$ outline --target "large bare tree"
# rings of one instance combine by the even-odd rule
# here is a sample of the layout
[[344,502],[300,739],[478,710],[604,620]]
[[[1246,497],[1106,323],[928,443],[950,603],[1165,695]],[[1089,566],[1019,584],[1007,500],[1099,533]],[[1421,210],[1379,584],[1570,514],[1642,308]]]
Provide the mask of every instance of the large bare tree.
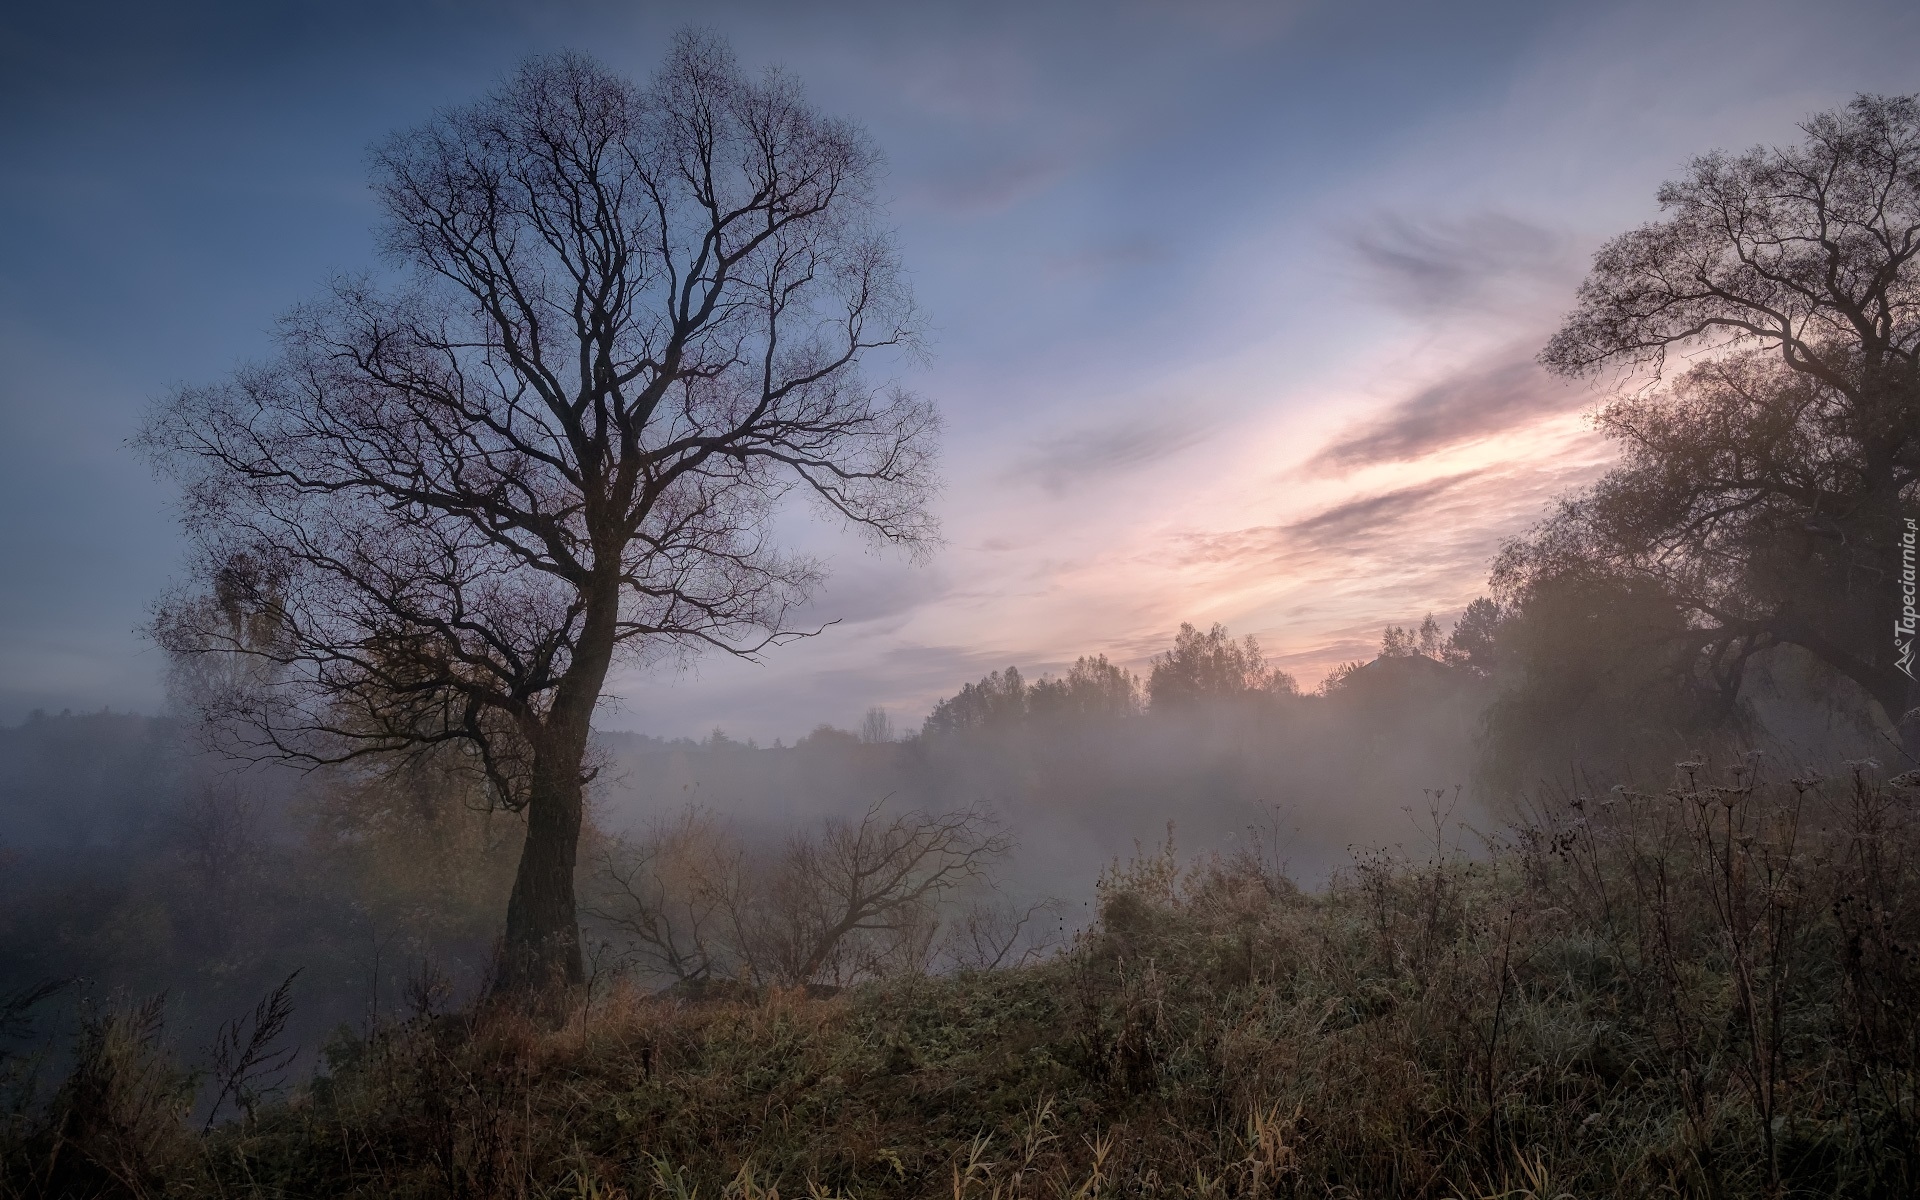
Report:
[[914,309],[872,195],[878,157],[860,130],[813,112],[786,76],[744,77],[723,44],[682,33],[651,86],[639,86],[574,53],[532,59],[492,95],[388,139],[372,156],[388,276],[347,279],[282,321],[277,356],[216,386],[180,389],[155,407],[142,443],[184,485],[184,521],[197,549],[193,582],[161,603],[155,626],[168,649],[263,662],[270,670],[230,672],[223,717],[251,752],[317,763],[384,760],[453,743],[483,772],[496,802],[525,813],[526,838],[507,914],[500,990],[522,992],[581,980],[574,880],[590,721],[613,663],[703,647],[749,656],[796,633],[786,616],[819,575],[814,564],[768,544],[769,519],[790,491],[885,542],[926,546],[936,415],[913,395],[863,382],[858,366],[875,348],[914,346]]
[[[1704,156],[1658,194],[1667,217],[1618,237],[1599,250],[1574,311],[1541,355],[1547,367],[1572,376],[1618,367],[1621,395],[1601,412],[1600,426],[1626,450],[1620,467],[1505,555],[1497,580],[1512,590],[1557,573],[1597,567],[1657,582],[1691,614],[1703,673],[1737,689],[1741,662],[1775,643],[1800,646],[1860,685],[1904,736],[1907,753],[1920,756],[1920,724],[1909,718],[1914,684],[1900,660],[1902,541],[1920,482],[1920,98],[1861,96],[1844,110],[1811,118],[1799,145]],[[1676,352],[1694,360],[1675,380],[1661,376]]]

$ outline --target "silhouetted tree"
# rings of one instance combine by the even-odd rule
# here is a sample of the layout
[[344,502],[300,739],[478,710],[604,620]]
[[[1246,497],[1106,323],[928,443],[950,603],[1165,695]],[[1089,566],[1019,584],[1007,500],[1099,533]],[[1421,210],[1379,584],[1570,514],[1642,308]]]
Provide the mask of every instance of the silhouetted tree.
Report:
[[863,719],[859,736],[862,743],[869,744],[880,744],[893,741],[895,732],[892,721],[885,709],[876,707],[868,709]]
[[1132,716],[1141,710],[1141,684],[1136,676],[1099,655],[1094,657],[1081,656],[1063,677],[1044,676],[1028,689],[1028,709],[1033,716],[1065,716],[1096,719]]
[[964,685],[956,695],[937,701],[922,730],[932,735],[1006,727],[1034,718],[1114,718],[1135,715],[1140,711],[1142,687],[1138,678],[1102,656],[1080,656],[1064,677],[1045,675],[1030,685],[1015,667],[993,672],[976,683]]
[[990,869],[1012,849],[1011,838],[987,815],[978,811],[886,813],[877,801],[856,821],[828,819],[816,834],[795,834],[766,873],[750,907],[737,911],[747,924],[737,926],[748,966],[758,980],[792,985],[827,981],[844,984],[910,964],[900,958],[924,957],[937,926],[937,902],[962,884],[986,880]]
[[1469,603],[1441,650],[1440,659],[1450,665],[1465,669],[1478,676],[1485,677],[1492,675],[1498,661],[1498,635],[1506,614],[1497,601],[1487,597],[1480,597]]
[[532,59],[493,95],[387,140],[373,156],[384,251],[410,278],[392,289],[350,278],[282,322],[279,357],[217,386],[180,390],[156,408],[143,443],[183,484],[200,585],[165,601],[155,631],[169,649],[267,660],[272,680],[231,695],[221,716],[244,717],[249,752],[323,763],[390,755],[450,742],[467,748],[498,803],[526,814],[526,839],[508,907],[501,990],[517,992],[582,979],[574,884],[590,719],[612,664],[707,646],[746,656],[792,635],[785,614],[818,577],[814,564],[770,547],[766,524],[782,494],[798,487],[831,513],[887,542],[923,544],[935,416],[916,398],[863,383],[856,370],[869,350],[913,343],[913,311],[888,233],[876,225],[872,186],[878,156],[858,130],[814,113],[785,76],[745,79],[722,44],[683,33],[651,87],[636,86],[577,54]]
[[1724,688],[1736,688],[1747,657],[1775,643],[1798,644],[1859,684],[1905,736],[1908,752],[1920,756],[1920,723],[1907,720],[1914,684],[1898,662],[1895,629],[1902,618],[1901,541],[1920,475],[1920,103],[1915,97],[1861,96],[1845,110],[1812,118],[1798,146],[1706,155],[1658,193],[1666,218],[1616,238],[1598,252],[1575,309],[1541,355],[1548,368],[1573,376],[1611,367],[1648,371],[1657,384],[1671,351],[1710,355],[1668,385],[1625,391],[1600,417],[1601,428],[1623,445],[1623,464],[1507,554],[1496,573],[1509,590],[1595,568],[1671,596],[1689,614],[1685,634],[1701,643],[1689,666]]
[[690,806],[672,820],[659,820],[639,839],[616,839],[602,847],[596,890],[587,912],[622,935],[633,955],[652,971],[680,982],[697,983],[729,974],[738,966],[727,947],[725,921],[732,897],[743,883],[744,853],[711,812]]
[[776,853],[754,853],[704,810],[689,809],[677,820],[659,823],[641,839],[611,843],[603,859],[598,895],[590,911],[628,941],[639,960],[655,972],[688,984],[728,978],[759,984],[843,983],[925,964],[943,898],[962,885],[991,885],[990,870],[1012,849],[1009,836],[980,811],[888,813],[876,802],[856,820],[827,819],[817,829],[794,832]]
[[1189,623],[1183,623],[1170,650],[1154,659],[1146,689],[1153,709],[1165,709],[1210,700],[1232,699],[1251,694],[1296,694],[1296,682],[1284,672],[1267,666],[1255,639],[1250,635],[1237,642],[1217,622],[1204,634]]
[[1395,658],[1420,656],[1440,661],[1444,655],[1444,644],[1439,624],[1430,612],[1417,627],[1410,628],[1391,624],[1384,628],[1379,658]]
[[1384,628],[1378,657],[1390,659],[1412,657],[1418,653],[1416,634],[1403,626],[1389,625]]
[[923,733],[942,734],[1014,724],[1024,719],[1027,711],[1027,685],[1017,668],[1010,666],[1003,671],[996,671],[974,684],[964,684],[958,694],[937,702],[923,726]]
[[1438,623],[1432,614],[1427,613],[1417,631],[1416,651],[1423,656],[1437,660],[1441,658],[1443,646],[1442,637]]
[[827,751],[842,750],[860,744],[859,735],[850,731],[839,729],[829,724],[823,723],[818,725],[809,733],[796,741],[795,748],[802,748]]
[[1723,690],[1701,684],[1690,667],[1708,633],[1690,626],[1686,610],[1653,581],[1596,571],[1536,577],[1518,592],[1508,593],[1485,644],[1474,634],[1472,653],[1500,666],[1500,691],[1487,708],[1479,772],[1498,797],[1537,786],[1543,778],[1562,779],[1575,767],[1618,777],[1650,763],[1663,766],[1687,755],[1704,732],[1727,719]]

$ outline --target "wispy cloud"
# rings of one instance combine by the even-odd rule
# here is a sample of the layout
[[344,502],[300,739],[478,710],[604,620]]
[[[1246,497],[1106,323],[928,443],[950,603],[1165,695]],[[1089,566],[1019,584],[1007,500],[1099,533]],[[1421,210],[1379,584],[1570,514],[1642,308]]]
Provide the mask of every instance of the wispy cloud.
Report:
[[1563,293],[1582,269],[1570,238],[1549,228],[1500,212],[1485,211],[1454,219],[1418,219],[1389,212],[1348,231],[1348,244],[1361,271],[1364,289],[1375,298],[1403,312],[1427,318],[1486,312],[1506,313],[1535,299],[1544,288]]
[[1056,497],[1090,484],[1139,469],[1168,458],[1201,441],[1210,431],[1210,420],[1190,409],[1175,413],[1152,413],[1066,430],[1037,439],[1007,474],[1010,479],[1033,483]]
[[937,602],[951,591],[951,582],[942,568],[918,568],[902,560],[867,557],[836,565],[822,591],[792,616],[795,624],[801,628],[833,622],[846,626],[875,622],[895,625],[926,605]]
[[1581,390],[1546,374],[1530,357],[1523,357],[1516,346],[1415,392],[1375,417],[1350,428],[1306,464],[1311,473],[1333,473],[1382,463],[1408,461],[1465,442],[1503,432],[1579,406],[1586,397]]
[[1289,523],[1185,536],[1182,559],[1185,564],[1237,564],[1293,556],[1298,552],[1357,554],[1363,546],[1397,535],[1402,525],[1416,514],[1427,513],[1439,501],[1469,484],[1483,473],[1472,470],[1349,500]]
[[1431,509],[1438,500],[1459,490],[1484,473],[1477,471],[1468,471],[1348,501],[1282,527],[1288,541],[1321,549],[1348,547],[1398,533],[1399,526],[1416,515]]

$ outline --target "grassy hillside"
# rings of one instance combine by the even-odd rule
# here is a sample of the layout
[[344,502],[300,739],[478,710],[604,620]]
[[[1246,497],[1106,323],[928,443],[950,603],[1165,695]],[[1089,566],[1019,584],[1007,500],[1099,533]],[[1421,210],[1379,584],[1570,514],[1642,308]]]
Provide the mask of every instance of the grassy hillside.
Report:
[[370,1038],[338,1037],[320,1078],[202,1136],[184,1124],[187,1090],[134,1012],[97,1016],[74,1074],[56,1093],[16,1112],[7,1136],[9,1195],[712,1197],[1384,1196],[1911,1195],[1920,1183],[1920,841],[1914,781],[1858,765],[1828,778],[1756,782],[1752,772],[1683,765],[1673,787],[1563,795],[1473,857],[1452,852],[1443,822],[1430,858],[1361,857],[1327,892],[1303,895],[1253,856],[1182,863],[1168,849],[1111,871],[1100,887],[1097,923],[1068,951],[1040,965],[960,976],[904,976],[828,997],[798,992],[666,1000],[608,987],[556,1030],[500,1014],[424,1014]]

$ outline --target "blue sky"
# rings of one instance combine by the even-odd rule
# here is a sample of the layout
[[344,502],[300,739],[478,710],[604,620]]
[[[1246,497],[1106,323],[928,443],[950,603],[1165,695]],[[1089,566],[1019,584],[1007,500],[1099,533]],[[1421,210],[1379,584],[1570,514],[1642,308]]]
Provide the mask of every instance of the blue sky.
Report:
[[1032,673],[1098,651],[1141,666],[1183,619],[1252,632],[1309,686],[1337,661],[1365,654],[1384,622],[1450,615],[1480,590],[1494,547],[1607,462],[1581,417],[1599,394],[1546,381],[1528,364],[1601,238],[1655,216],[1653,189],[1702,150],[1793,139],[1795,122],[1859,91],[1920,91],[1920,7],[1891,3],[1409,3],[643,4],[637,3],[21,4],[0,10],[0,553],[0,722],[40,708],[159,708],[161,662],[135,630],[180,560],[168,493],[124,447],[148,401],[176,383],[210,380],[265,349],[272,320],[329,276],[373,262],[362,154],[375,138],[482,92],[528,53],[571,46],[644,77],[677,26],[700,22],[729,37],[745,65],[782,64],[822,108],[865,124],[888,155],[891,210],[934,341],[931,363],[900,365],[902,382],[938,401],[948,418],[944,549],[925,567],[878,555],[796,518],[789,535],[835,566],[813,611],[841,624],[756,666],[709,660],[680,672],[617,675],[604,724],[660,732],[792,737],[822,720],[851,725],[873,703],[912,725],[937,696],[1008,662]]

